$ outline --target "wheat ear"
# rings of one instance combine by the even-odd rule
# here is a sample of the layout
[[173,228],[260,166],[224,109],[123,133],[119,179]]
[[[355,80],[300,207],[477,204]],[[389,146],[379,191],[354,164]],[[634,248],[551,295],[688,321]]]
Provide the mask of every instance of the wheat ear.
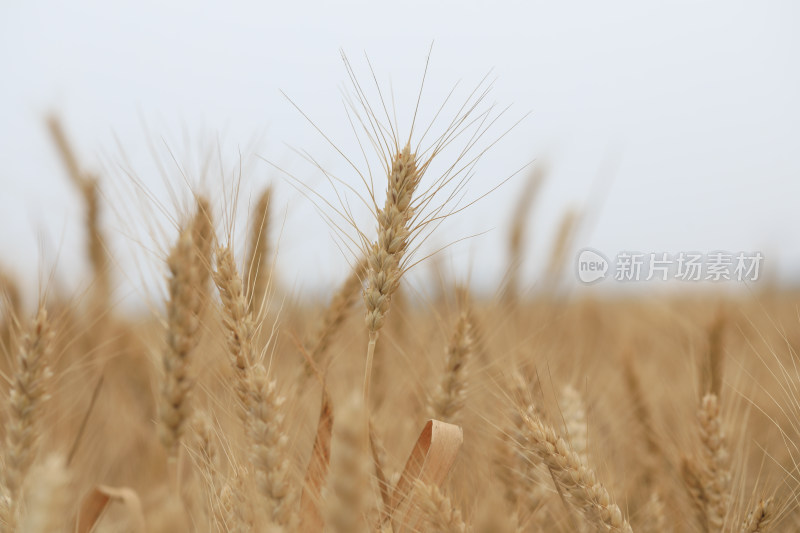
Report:
[[670,531],[668,524],[666,513],[666,507],[663,501],[657,493],[653,492],[642,510],[643,519],[642,522],[642,530],[646,532],[659,533]]
[[525,425],[530,452],[548,467],[554,479],[570,495],[570,500],[581,512],[589,523],[605,531],[633,532],[618,506],[612,502],[606,489],[597,479],[594,471],[581,461],[578,455],[564,438],[559,437],[553,428],[538,418],[525,415]]
[[773,503],[773,499],[769,498],[765,500],[761,499],[755,507],[749,512],[740,529],[741,533],[766,533],[772,529],[772,524],[774,516]]
[[205,410],[197,410],[194,415],[192,423],[192,453],[201,482],[199,491],[206,501],[206,506],[202,505],[194,494],[189,499],[189,508],[193,516],[198,512],[202,511],[208,520],[212,518],[214,501],[218,494],[221,484],[220,470],[217,464],[218,448],[215,438],[213,425],[210,417]]
[[198,262],[193,239],[193,231],[191,227],[181,230],[177,241],[166,261],[169,269],[167,312],[167,345],[162,358],[164,372],[159,409],[160,434],[162,442],[167,450],[170,461],[176,461],[179,444],[186,424],[191,415],[188,397],[193,384],[189,374],[189,355],[197,343],[197,335],[199,327],[199,315],[202,305],[202,296],[198,282],[203,276],[201,266]]
[[367,531],[364,515],[368,509],[370,485],[369,473],[367,421],[366,414],[362,400],[357,395],[353,395],[339,410],[334,425],[330,467],[325,502],[325,512],[327,531],[334,533],[362,533]]
[[519,273],[523,259],[524,247],[526,243],[527,225],[537,193],[542,183],[545,174],[542,166],[537,166],[529,176],[522,192],[519,196],[512,217],[510,230],[508,236],[508,262],[507,271],[502,289],[501,298],[505,304],[515,305],[519,294]]
[[692,459],[684,456],[681,461],[681,476],[690,499],[693,509],[703,531],[708,531],[707,517],[706,514],[707,502],[702,480],[702,475],[701,470],[697,463]]
[[441,533],[464,533],[467,529],[459,510],[453,507],[452,503],[448,497],[436,486],[427,484],[420,480],[416,480],[415,486],[416,496],[414,501],[418,503],[424,519],[429,525],[432,530]]
[[572,448],[584,463],[588,462],[588,437],[586,407],[580,392],[571,385],[566,385],[562,390],[560,398],[560,406],[569,441]]
[[573,210],[568,210],[563,216],[559,224],[553,243],[547,265],[546,273],[547,287],[556,287],[565,269],[565,265],[568,258],[568,254],[573,244],[580,221],[580,213]]
[[234,389],[243,408],[239,413],[244,417],[245,413],[249,406],[249,373],[255,359],[253,341],[255,326],[252,314],[249,309],[241,277],[237,270],[233,254],[229,247],[217,249],[217,266],[212,276],[218,290],[224,311],[222,318],[223,324],[226,331],[226,346],[236,378]]
[[9,400],[9,411],[6,425],[5,446],[2,452],[2,459],[3,468],[0,472],[0,523],[6,527],[3,531],[14,531],[17,522],[21,488],[37,452],[40,438],[42,412],[52,386],[52,373],[49,367],[50,352],[52,347],[52,334],[45,309],[40,307],[29,331],[24,336],[17,353],[17,367],[12,379]]
[[498,465],[498,471],[505,488],[505,496],[510,505],[516,519],[520,518],[523,509],[532,517],[541,509],[550,494],[547,488],[550,476],[540,459],[531,460],[526,417],[542,417],[541,412],[531,398],[525,378],[518,372],[514,370],[511,382],[512,396],[515,406],[510,412],[510,419],[501,442],[500,457],[508,457],[508,463]]
[[86,172],[82,169],[60,121],[54,114],[47,118],[48,127],[70,178],[75,186],[79,189],[83,197],[86,216],[87,240],[87,253],[92,269],[94,278],[93,285],[93,296],[95,305],[107,306],[110,295],[110,281],[108,267],[108,256],[104,239],[100,225],[100,215],[99,188],[97,178]]
[[466,365],[472,354],[474,346],[471,322],[468,311],[463,311],[457,321],[450,341],[447,347],[444,372],[429,405],[429,413],[431,418],[452,423],[456,422],[457,417],[464,405],[466,397]]
[[255,328],[252,310],[248,306],[231,248],[222,248],[217,251],[217,269],[212,275],[218,288],[224,311],[223,323],[227,331],[227,346],[237,381],[234,388],[243,408],[241,414],[251,446],[251,458],[259,491],[266,498],[271,519],[279,525],[288,525],[292,518],[291,509],[294,499],[289,480],[288,440],[284,428],[283,399],[277,392],[275,382],[269,380],[262,364],[255,362],[254,339]]
[[623,372],[626,386],[635,417],[640,425],[643,432],[646,445],[651,456],[660,457],[664,456],[661,443],[654,427],[652,413],[646,401],[645,395],[642,389],[641,379],[634,366],[632,357],[629,353],[623,360]]
[[294,517],[292,513],[294,500],[294,495],[289,477],[288,438],[285,431],[283,408],[284,398],[277,393],[276,381],[269,381],[264,365],[258,364],[252,369],[251,401],[248,413],[248,433],[251,440],[251,458],[255,473],[258,489],[268,502],[268,512],[272,520],[279,525],[289,525]]
[[364,384],[364,398],[366,402],[369,397],[369,388],[376,342],[390,306],[392,296],[398,288],[403,271],[402,260],[407,250],[411,234],[409,225],[414,213],[412,206],[412,198],[421,178],[415,155],[408,144],[395,155],[389,172],[385,206],[377,211],[378,239],[371,247],[367,256],[369,268],[367,286],[364,292],[364,299],[366,306],[366,323],[369,333],[369,337]]
[[701,481],[704,493],[706,506],[705,510],[708,527],[712,531],[722,531],[730,500],[730,484],[729,455],[726,448],[726,439],[723,431],[718,398],[714,393],[704,395],[698,414],[700,430],[702,457]]
[[220,489],[218,498],[219,506],[215,510],[215,522],[222,526],[222,530],[231,533],[248,533],[255,531],[252,504],[248,496],[248,492],[245,482],[247,478],[247,471],[239,466],[235,471],[232,479],[227,481]]

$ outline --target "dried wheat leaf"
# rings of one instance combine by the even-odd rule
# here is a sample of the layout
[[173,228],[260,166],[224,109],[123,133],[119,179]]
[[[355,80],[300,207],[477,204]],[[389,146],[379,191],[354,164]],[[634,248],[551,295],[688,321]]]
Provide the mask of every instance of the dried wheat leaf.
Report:
[[134,490],[124,487],[118,488],[98,485],[85,496],[80,506],[75,533],[89,533],[94,530],[105,512],[112,503],[118,503],[124,506],[133,526],[133,533],[143,533],[145,529],[145,522],[140,499]]
[[458,426],[436,420],[429,420],[423,429],[407,461],[403,472],[392,494],[391,517],[394,529],[398,533],[404,531],[417,531],[421,517],[418,512],[419,506],[414,503],[412,490],[417,480],[436,487],[441,487],[454,463],[463,441],[463,430]]

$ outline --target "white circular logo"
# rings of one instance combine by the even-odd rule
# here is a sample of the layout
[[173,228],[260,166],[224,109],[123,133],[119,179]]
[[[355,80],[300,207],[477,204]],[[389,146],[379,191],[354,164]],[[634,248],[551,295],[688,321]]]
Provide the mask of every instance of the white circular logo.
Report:
[[577,260],[577,274],[580,281],[586,284],[591,284],[597,282],[606,278],[609,267],[609,263],[605,256],[595,250],[586,248],[580,251]]

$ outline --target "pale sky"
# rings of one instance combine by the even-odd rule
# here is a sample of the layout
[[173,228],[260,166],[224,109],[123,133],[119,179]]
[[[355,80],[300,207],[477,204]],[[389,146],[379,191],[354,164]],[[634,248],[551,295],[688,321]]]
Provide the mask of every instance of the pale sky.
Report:
[[[130,170],[169,207],[149,146],[154,143],[170,174],[179,175],[168,155],[171,149],[182,166],[198,169],[202,157],[185,146],[219,139],[223,161],[233,169],[241,149],[286,167],[307,185],[331,197],[321,174],[303,162],[290,147],[307,151],[344,180],[358,186],[357,176],[280,93],[284,92],[350,156],[359,156],[342,103],[342,88],[349,86],[339,50],[347,52],[361,80],[370,81],[364,51],[368,54],[383,88],[391,84],[401,125],[410,117],[429,46],[434,44],[422,105],[427,118],[457,81],[461,90],[472,89],[489,70],[495,86],[487,102],[510,107],[503,125],[531,113],[484,156],[469,187],[471,197],[487,191],[531,160],[550,169],[530,224],[530,240],[522,281],[535,285],[560,217],[570,207],[589,211],[588,223],[574,244],[613,255],[620,251],[762,251],[771,276],[793,281],[800,270],[800,208],[800,67],[800,7],[794,2],[349,2],[331,4],[296,2],[29,2],[6,0],[0,4],[0,211],[5,221],[0,237],[0,266],[35,283],[42,253],[49,265],[56,259],[66,283],[84,269],[80,199],[67,181],[42,123],[46,111],[58,111],[87,169],[100,171],[107,195],[123,203],[132,186],[123,169]],[[270,181],[275,182],[281,244],[278,264],[285,282],[298,291],[312,291],[341,277],[346,261],[328,227],[308,200],[262,159],[250,159],[242,189],[243,199]],[[436,231],[429,249],[475,233],[481,235],[453,245],[441,258],[444,268],[487,288],[496,284],[504,269],[507,222],[525,178],[522,173]],[[117,261],[128,267],[136,208],[143,218],[156,216],[131,203],[105,215]]]

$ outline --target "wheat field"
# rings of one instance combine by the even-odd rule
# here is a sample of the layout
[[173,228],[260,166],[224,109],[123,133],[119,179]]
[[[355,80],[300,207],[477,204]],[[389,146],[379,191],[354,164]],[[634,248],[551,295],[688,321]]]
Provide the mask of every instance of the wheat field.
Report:
[[[2,278],[1,352],[0,530],[32,532],[332,531],[553,532],[610,531],[764,532],[797,530],[800,390],[797,294],[765,283],[744,294],[706,291],[661,294],[530,291],[519,263],[526,252],[521,228],[531,207],[528,193],[497,217],[509,222],[507,275],[491,294],[472,294],[469,286],[442,274],[439,285],[422,296],[404,283],[407,270],[435,261],[418,253],[418,241],[455,209],[445,192],[469,187],[470,158],[445,161],[442,173],[426,172],[453,139],[475,143],[461,128],[476,119],[480,135],[485,116],[469,107],[423,148],[387,127],[375,110],[359,100],[361,124],[382,158],[359,192],[373,210],[370,227],[357,227],[348,259],[352,270],[319,299],[294,299],[276,271],[278,213],[271,187],[259,189],[244,179],[238,185],[249,220],[242,228],[229,223],[235,204],[186,185],[187,205],[175,211],[169,249],[160,257],[163,297],[146,313],[117,307],[113,293],[120,273],[109,251],[103,176],[94,176],[74,154],[63,125],[53,116],[47,124],[69,178],[84,199],[86,250],[69,251],[85,257],[87,289],[79,294],[63,293],[52,279],[30,295],[10,275]],[[571,214],[566,216],[539,287],[550,288],[569,266]]]

